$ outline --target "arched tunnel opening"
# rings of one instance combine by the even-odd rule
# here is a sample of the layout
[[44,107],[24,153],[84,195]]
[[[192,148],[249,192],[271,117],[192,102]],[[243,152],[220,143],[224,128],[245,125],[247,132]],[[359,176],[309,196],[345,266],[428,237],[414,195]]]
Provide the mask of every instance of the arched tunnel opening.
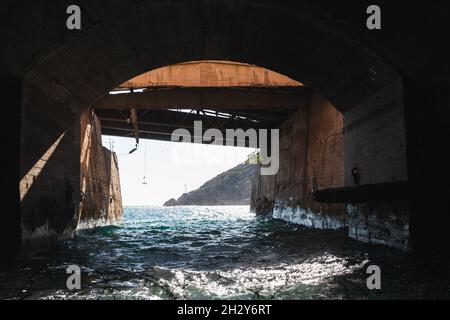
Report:
[[[446,73],[435,75],[425,84],[421,83],[437,66],[401,60],[414,45],[396,46],[391,35],[368,36],[358,28],[355,17],[323,4],[259,1],[230,4],[226,1],[158,4],[151,1],[129,6],[116,2],[103,10],[97,2],[83,3],[83,28],[75,33],[56,26],[65,14],[65,1],[46,9],[32,4],[26,18],[40,26],[38,37],[5,16],[6,23],[20,31],[23,40],[19,43],[6,31],[2,31],[12,44],[1,55],[8,104],[20,111],[10,117],[20,123],[18,144],[11,144],[13,168],[10,173],[18,188],[7,197],[15,208],[2,225],[2,261],[26,267],[29,257],[52,249],[59,253],[50,258],[64,266],[80,255],[95,256],[79,260],[86,270],[91,262],[98,268],[89,280],[105,277],[133,279],[133,273],[139,274],[135,296],[175,298],[221,297],[244,298],[273,297],[296,298],[306,293],[316,297],[340,297],[350,294],[337,283],[355,280],[355,289],[365,285],[363,275],[369,262],[382,265],[390,272],[393,264],[413,265],[415,257],[430,254],[448,261],[445,232],[449,220],[441,203],[429,199],[444,199],[449,187],[441,187],[442,178],[428,173],[431,167],[445,168],[446,156],[438,156],[439,144],[448,131],[445,104]],[[235,199],[208,204],[228,191],[202,195],[208,200],[186,202],[192,192],[183,192],[172,204],[146,215],[144,209],[123,204],[121,179],[121,159],[101,136],[129,138],[129,158],[141,153],[149,141],[167,142],[172,147],[180,142],[216,146],[249,148],[247,162],[234,164],[254,167],[251,175],[246,170],[245,192],[233,191],[248,200],[249,209],[216,208],[211,206],[234,204]],[[208,275],[205,287],[196,283],[197,275],[212,270],[228,279],[241,279],[243,286],[219,284]],[[414,290],[393,279],[392,288],[405,296],[414,295]],[[271,291],[263,286],[270,277],[285,283]],[[260,289],[250,285],[252,273],[260,274]],[[348,298],[373,297],[356,289]],[[432,129],[421,129],[421,119],[435,123]],[[183,280],[200,291],[181,290]],[[140,243],[126,251],[127,237]],[[173,251],[161,252],[169,241],[174,241]],[[82,295],[95,295],[96,287],[89,286]],[[431,285],[422,293],[428,297],[435,288]],[[316,276],[328,285],[322,286],[311,280]],[[320,257],[318,270],[311,251]],[[435,275],[445,274],[439,263]],[[12,12],[20,6],[4,5]],[[137,237],[132,225],[142,229]],[[146,151],[146,157],[153,157],[151,148]],[[113,275],[117,267],[125,273]],[[244,175],[234,171],[234,179]],[[150,279],[143,276],[151,268]],[[142,281],[152,283],[142,289]],[[184,205],[203,205],[198,209]],[[313,285],[299,291],[301,285]],[[46,294],[38,291],[32,297]],[[425,104],[431,112],[423,112]],[[294,279],[286,278],[290,271]]]

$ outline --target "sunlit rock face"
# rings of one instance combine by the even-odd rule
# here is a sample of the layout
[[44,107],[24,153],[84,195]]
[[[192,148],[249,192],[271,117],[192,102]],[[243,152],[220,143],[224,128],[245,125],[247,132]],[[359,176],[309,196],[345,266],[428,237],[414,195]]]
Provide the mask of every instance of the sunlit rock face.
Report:
[[170,199],[163,204],[163,206],[175,206],[176,204],[176,199],[174,198],[172,198]]
[[240,164],[231,169],[224,172],[206,182],[199,188],[188,193],[184,193],[178,200],[172,199],[168,200],[164,205],[166,206],[183,205],[248,205],[250,201],[252,184],[252,180],[255,176],[257,167],[255,164],[247,164]]

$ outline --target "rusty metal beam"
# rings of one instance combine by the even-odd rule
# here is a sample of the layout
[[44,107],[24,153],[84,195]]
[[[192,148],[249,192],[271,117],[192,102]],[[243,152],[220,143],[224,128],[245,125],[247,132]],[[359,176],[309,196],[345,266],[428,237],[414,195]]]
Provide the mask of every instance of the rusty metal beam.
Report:
[[[172,133],[175,129],[182,128],[188,130],[193,138],[194,136],[194,121],[202,121],[202,134],[207,130],[212,128],[219,129],[224,137],[226,136],[226,129],[235,129],[240,128],[245,130],[252,128],[256,130],[261,129],[270,129],[277,128],[279,124],[275,122],[254,122],[250,120],[236,119],[228,119],[193,113],[186,113],[170,111],[153,110],[151,111],[144,111],[137,115],[139,118],[138,123],[138,131],[140,138],[170,141]],[[109,135],[127,137],[131,137],[135,136],[135,130],[132,124],[128,121],[127,116],[118,110],[97,110],[96,112],[101,122],[102,134]],[[244,143],[242,140],[238,143]]]
[[149,89],[143,92],[137,92],[118,94],[110,94],[102,98],[94,105],[94,109],[115,109],[120,110],[132,108],[139,109],[151,109],[158,110],[182,108],[188,109],[233,110],[250,110],[257,109],[294,110],[308,105],[311,90],[304,87],[280,87],[276,88],[252,87],[227,87],[223,88],[213,87],[179,87],[163,88],[162,87]]
[[387,182],[385,183],[371,184],[355,186],[317,190],[313,192],[313,199],[318,202],[325,203],[364,203],[378,201],[394,201],[411,199],[412,195],[411,185],[407,182]]

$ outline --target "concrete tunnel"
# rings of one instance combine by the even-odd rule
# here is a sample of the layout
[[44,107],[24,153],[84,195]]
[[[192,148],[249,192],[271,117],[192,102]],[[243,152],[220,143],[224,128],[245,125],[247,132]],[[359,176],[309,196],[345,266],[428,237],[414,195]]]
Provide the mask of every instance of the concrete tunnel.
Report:
[[[33,247],[48,247],[72,236],[82,217],[80,189],[83,183],[83,159],[101,159],[104,179],[110,179],[112,189],[98,191],[100,203],[112,201],[103,194],[115,194],[111,214],[120,219],[120,187],[114,155],[105,150],[93,150],[97,156],[89,158],[81,141],[92,143],[100,132],[131,137],[137,132],[141,138],[166,139],[168,130],[177,124],[188,129],[193,120],[208,117],[212,122],[211,127],[250,127],[249,119],[256,119],[261,125],[280,129],[280,170],[275,176],[258,176],[253,185],[253,199],[266,195],[275,202],[274,216],[321,228],[347,227],[349,237],[366,242],[383,244],[420,253],[438,250],[448,254],[446,235],[450,218],[445,200],[448,193],[448,155],[443,152],[449,132],[449,99],[446,93],[449,81],[448,49],[440,48],[441,38],[430,36],[435,28],[415,25],[411,16],[433,17],[434,24],[445,26],[446,22],[437,5],[431,4],[419,10],[413,5],[403,9],[384,3],[390,13],[383,18],[387,26],[395,20],[395,30],[368,32],[357,13],[364,12],[364,1],[348,12],[324,2],[244,1],[238,3],[201,1],[191,4],[175,1],[160,3],[152,0],[135,7],[115,0],[106,6],[94,1],[82,2],[83,28],[77,32],[64,29],[66,0],[47,6],[28,4],[29,11],[22,12],[17,1],[6,1],[0,12],[2,40],[10,44],[1,51],[0,71],[4,93],[4,118],[15,125],[13,131],[3,127],[8,156],[6,162],[8,169],[2,181],[5,201],[11,209],[3,212],[0,241],[2,260],[6,261]],[[193,67],[188,62],[198,62],[208,80],[201,86],[186,82],[174,83],[157,82],[148,71],[161,75],[166,66]],[[256,83],[218,81],[217,73],[206,66],[225,62],[233,68],[258,68],[259,72],[272,72],[280,82],[264,82],[264,77],[251,77]],[[173,105],[181,103],[185,108],[217,111],[230,115],[229,119],[199,112],[181,120]],[[124,125],[123,116],[130,109],[129,102],[138,109],[136,127]],[[109,91],[142,85],[147,90],[114,96]],[[402,32],[416,35],[399,43],[396,36]],[[32,22],[39,28],[24,28],[24,21]],[[89,220],[104,218],[103,214]],[[224,97],[230,102],[223,106]]]

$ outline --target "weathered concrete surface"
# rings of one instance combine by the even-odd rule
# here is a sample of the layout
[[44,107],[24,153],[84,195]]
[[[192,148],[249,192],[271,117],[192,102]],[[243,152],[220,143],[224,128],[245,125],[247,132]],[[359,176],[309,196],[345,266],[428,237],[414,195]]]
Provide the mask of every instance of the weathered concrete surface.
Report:
[[[22,216],[21,223],[22,246],[25,251],[50,247],[74,236],[77,227],[119,221],[122,212],[117,162],[117,157],[101,146],[100,128],[87,122],[88,117],[84,116],[81,126],[84,133],[80,137],[80,116],[47,95],[39,88],[28,82],[24,82],[21,118],[20,182],[19,186]],[[80,206],[80,191],[87,195]],[[80,164],[81,139],[83,146]],[[80,171],[83,185],[80,189]],[[100,179],[101,183],[90,178]],[[109,194],[113,197],[111,204]],[[111,182],[105,185],[106,180]]]
[[344,176],[343,138],[342,134],[343,118],[341,113],[325,99],[314,94],[308,107],[300,109],[280,127],[280,168],[277,174],[273,176],[258,176],[256,183],[258,190],[253,196],[252,207],[256,208],[258,199],[262,200],[265,196],[270,201],[274,201],[273,217],[317,228],[337,228],[345,226],[345,206],[341,204],[324,204],[315,202],[312,197],[312,192],[317,189],[344,186]]
[[260,86],[265,87],[301,86],[301,83],[286,76],[259,66],[229,61],[193,61],[167,66],[146,72],[118,86],[118,88],[141,88],[159,86],[205,87],[256,87]]
[[[345,185],[349,186],[408,181],[406,150],[405,123],[405,118],[403,98],[403,86],[401,80],[397,79],[389,85],[344,115],[345,178]],[[400,201],[390,202],[381,201],[374,203],[365,203],[351,204],[347,206],[349,233],[350,237],[364,242],[386,244],[404,250],[410,250],[410,235],[409,231],[410,205],[408,201]],[[357,172],[356,177],[353,173]]]
[[[359,185],[407,181],[404,118],[401,81],[396,81],[357,107],[343,115],[326,100],[317,95],[313,96],[307,108],[302,108],[281,126],[280,149],[280,170],[275,176],[258,176],[254,182],[255,189],[252,194],[252,208],[259,214],[272,214],[273,217],[310,227],[332,229],[348,226],[350,238],[365,242],[390,245],[403,250],[410,249],[409,217],[410,207],[408,201],[360,203],[350,203],[316,202],[313,198],[313,193],[317,190],[331,189]],[[275,203],[272,212],[259,212],[257,203],[266,197]],[[352,174],[353,168],[358,168],[358,179]]]
[[22,241],[24,250],[51,246],[55,243],[73,236],[78,221],[80,170],[79,158],[80,154],[79,115],[66,108],[32,84],[25,82],[23,94],[21,122],[20,195],[22,211]]
[[410,250],[410,235],[409,228],[410,206],[409,202],[405,201],[399,201],[395,203],[377,203],[347,204],[348,227],[349,237],[359,241],[376,244],[381,244],[391,246],[401,250]]
[[[401,79],[397,79],[391,84],[368,98],[350,111],[344,113],[344,126],[343,131],[344,135],[345,157],[345,185],[349,186],[404,181],[408,181],[406,152],[405,119],[403,96],[403,88]],[[359,179],[355,180],[351,173],[353,168],[357,168]]]
[[81,168],[80,185],[80,189],[82,193],[82,200],[80,204],[80,213],[77,228],[87,228],[104,225],[119,224],[122,220],[123,212],[119,174],[118,161],[117,157],[115,153],[102,146],[100,121],[92,111],[87,111],[81,117],[81,158],[80,162]]

